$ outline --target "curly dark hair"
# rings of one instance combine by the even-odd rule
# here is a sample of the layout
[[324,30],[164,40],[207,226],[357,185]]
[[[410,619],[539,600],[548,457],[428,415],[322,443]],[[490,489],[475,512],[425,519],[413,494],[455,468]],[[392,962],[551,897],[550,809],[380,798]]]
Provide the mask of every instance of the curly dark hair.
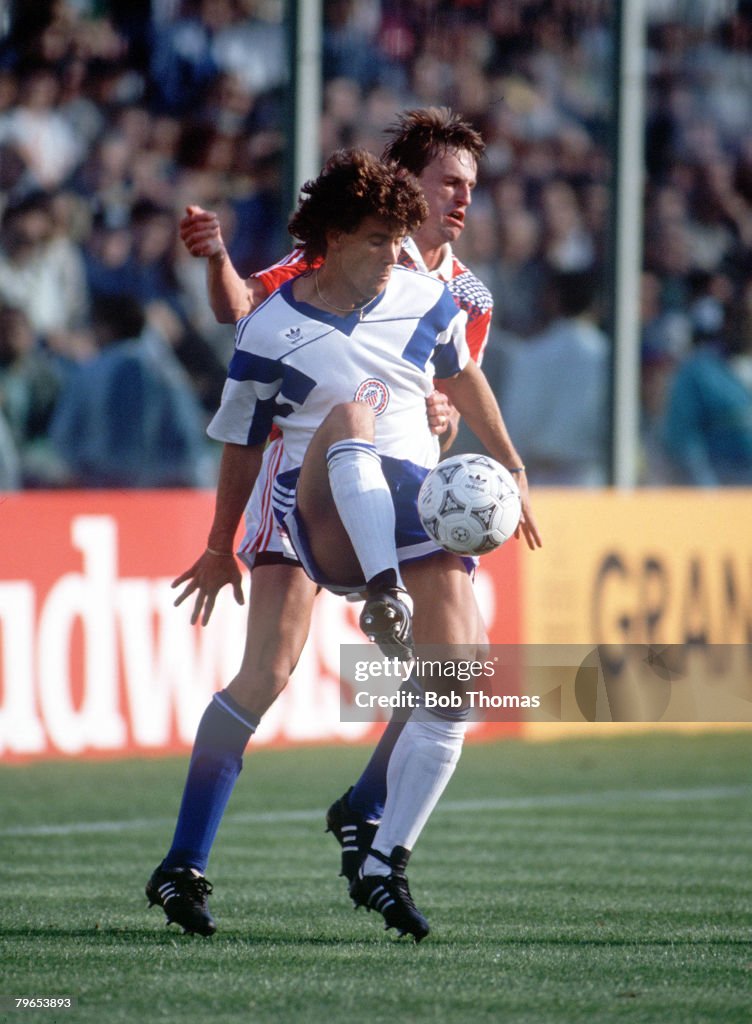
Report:
[[390,138],[382,152],[382,159],[395,162],[418,177],[436,157],[450,151],[466,150],[479,162],[485,150],[485,144],[480,134],[467,122],[447,107],[427,107],[403,112],[386,131]]
[[289,232],[302,244],[307,260],[312,261],[327,254],[326,234],[332,231],[354,233],[366,217],[374,216],[382,219],[400,234],[410,234],[419,227],[427,215],[428,209],[419,187],[409,172],[393,163],[381,160],[363,149],[338,150],[329,159],[318,177],[305,183],[301,190],[303,195],[288,225]]

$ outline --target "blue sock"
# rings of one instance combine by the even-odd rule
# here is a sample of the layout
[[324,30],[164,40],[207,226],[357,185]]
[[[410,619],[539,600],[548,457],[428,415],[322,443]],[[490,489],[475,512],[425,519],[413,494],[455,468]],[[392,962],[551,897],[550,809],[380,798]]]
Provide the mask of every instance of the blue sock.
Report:
[[216,693],[206,709],[198,727],[172,844],[164,862],[165,869],[188,865],[204,873],[215,837],[225,809],[242,766],[242,755],[249,740],[259,722],[259,718],[240,706],[225,692]]
[[387,793],[386,776],[388,763],[393,749],[405,725],[404,714],[398,719],[392,718],[385,729],[362,774],[351,790],[347,798],[348,806],[367,820],[378,821],[382,818]]
[[[389,760],[393,749],[409,717],[403,709],[395,712],[390,720],[359,779],[352,788],[347,799],[349,807],[367,820],[380,821],[383,814],[387,791],[386,777]],[[400,690],[406,692],[419,692],[409,678],[401,685]]]

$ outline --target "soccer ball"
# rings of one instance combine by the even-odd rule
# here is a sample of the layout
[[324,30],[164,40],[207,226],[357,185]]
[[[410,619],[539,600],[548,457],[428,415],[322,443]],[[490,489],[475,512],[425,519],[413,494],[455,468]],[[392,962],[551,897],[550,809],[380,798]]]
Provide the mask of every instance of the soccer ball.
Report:
[[477,454],[463,454],[447,458],[430,471],[423,482],[418,495],[417,508],[422,525],[428,535],[446,550],[459,555],[478,555],[489,552],[500,546],[513,535],[519,523],[521,512],[521,499],[517,484],[510,472],[488,456]]

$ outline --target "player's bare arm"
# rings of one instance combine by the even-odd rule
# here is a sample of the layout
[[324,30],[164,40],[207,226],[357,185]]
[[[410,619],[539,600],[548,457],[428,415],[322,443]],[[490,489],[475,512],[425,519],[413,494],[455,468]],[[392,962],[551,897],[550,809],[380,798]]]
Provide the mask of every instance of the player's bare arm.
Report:
[[440,449],[442,452],[446,452],[450,449],[456,438],[458,433],[460,420],[460,414],[450,402],[449,407],[447,424],[445,430],[439,435]]
[[[469,361],[460,373],[451,378],[441,381],[442,389],[492,457],[511,470],[522,467],[523,463],[510,437],[494,394],[481,370],[473,361]],[[520,489],[522,504],[522,514],[517,536],[521,532],[531,550],[542,546],[542,541],[531,510],[526,476],[524,472],[515,473]]]
[[207,287],[210,305],[219,323],[234,323],[257,307],[267,296],[266,288],[259,280],[252,278],[245,280],[238,274],[231,261],[224,242],[218,215],[212,211],[205,210],[198,206],[188,206],[179,226],[180,237],[191,255],[197,258],[205,258],[207,262]]
[[174,602],[176,606],[195,593],[195,599],[191,619],[193,625],[200,619],[204,627],[210,619],[218,593],[225,585],[231,584],[236,602],[243,605],[242,578],[234,554],[234,537],[260,468],[264,445],[249,446],[227,443],[224,447],[221,461],[215,501],[215,511],[206,549],[197,561],[187,570],[173,581],[172,588],[187,584]]

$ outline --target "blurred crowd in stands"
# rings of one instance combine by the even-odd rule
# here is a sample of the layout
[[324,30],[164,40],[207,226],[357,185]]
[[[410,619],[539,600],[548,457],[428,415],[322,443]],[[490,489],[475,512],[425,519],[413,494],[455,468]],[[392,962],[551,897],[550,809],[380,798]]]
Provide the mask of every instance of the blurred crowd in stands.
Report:
[[[189,202],[220,211],[233,262],[244,275],[271,263],[290,247],[282,192],[287,65],[282,0],[20,0],[0,6],[0,487],[212,485],[218,454],[205,438],[204,426],[218,403],[233,339],[233,328],[216,324],[206,301],[203,262],[191,258],[178,241],[177,222]],[[609,260],[613,42],[611,0],[324,0],[324,107],[321,120],[321,158],[339,146],[362,145],[381,151],[384,129],[405,106],[450,105],[482,131],[488,147],[465,232],[455,249],[495,294],[495,319],[485,367],[534,483],[596,485],[607,482],[611,343],[604,283]],[[641,296],[634,298],[642,332],[642,483],[752,484],[752,2],[748,0],[648,0],[645,237]]]

